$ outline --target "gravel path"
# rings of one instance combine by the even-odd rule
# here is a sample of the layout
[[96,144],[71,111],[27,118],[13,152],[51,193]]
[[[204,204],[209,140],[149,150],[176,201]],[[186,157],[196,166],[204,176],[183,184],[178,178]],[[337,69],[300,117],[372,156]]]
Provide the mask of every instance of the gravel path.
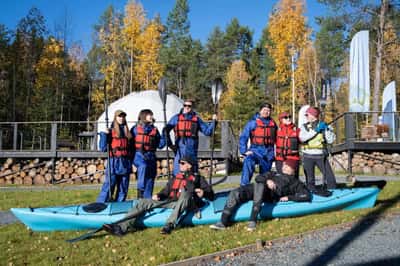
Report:
[[262,251],[242,254],[232,258],[224,259],[217,263],[211,263],[206,265],[318,265],[382,265],[386,266],[395,265],[400,265],[400,214],[395,214],[384,218],[364,220],[358,223],[337,226],[296,237],[283,239],[270,242]]

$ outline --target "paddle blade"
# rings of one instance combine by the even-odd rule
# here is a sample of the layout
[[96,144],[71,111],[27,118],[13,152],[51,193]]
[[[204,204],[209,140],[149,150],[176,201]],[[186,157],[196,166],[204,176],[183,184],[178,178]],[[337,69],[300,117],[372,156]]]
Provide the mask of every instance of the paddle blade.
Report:
[[217,78],[212,84],[211,88],[212,92],[212,96],[213,104],[215,105],[219,103],[220,97],[222,93],[223,89],[223,84],[221,80],[221,79]]
[[167,83],[165,78],[163,77],[162,77],[159,82],[158,85],[158,89],[160,98],[164,106],[166,103],[167,93],[166,89],[167,87],[166,83]]

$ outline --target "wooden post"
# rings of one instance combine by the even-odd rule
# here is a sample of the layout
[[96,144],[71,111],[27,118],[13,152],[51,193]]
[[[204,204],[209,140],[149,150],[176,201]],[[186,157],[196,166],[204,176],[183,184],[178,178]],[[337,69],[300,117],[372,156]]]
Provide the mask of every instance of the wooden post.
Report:
[[353,115],[355,114],[351,113],[345,113],[345,134],[346,142],[353,141],[356,137],[355,127],[355,123]]
[[98,122],[97,120],[94,124],[93,130],[95,135],[94,136],[94,141],[93,139],[94,143],[93,148],[94,151],[98,151],[98,144],[97,146],[98,142]]
[[51,125],[51,139],[50,144],[51,142],[50,147],[51,151],[56,152],[57,146],[57,124],[53,122]]
[[346,145],[348,148],[348,172],[349,176],[352,176],[352,151],[351,147],[353,147],[354,140],[356,137],[355,127],[354,114],[352,113],[345,113],[345,139]]
[[221,127],[221,153],[225,160],[226,174],[228,174],[229,173],[231,157],[233,151],[231,138],[229,128],[229,121],[220,121]]
[[17,150],[17,136],[18,124],[14,122],[13,129],[14,129],[13,132],[13,149],[14,151]]
[[53,122],[51,125],[51,129],[50,144],[50,149],[53,155],[52,160],[51,158],[52,164],[52,180],[51,182],[53,183],[55,179],[55,161],[57,146],[57,123]]

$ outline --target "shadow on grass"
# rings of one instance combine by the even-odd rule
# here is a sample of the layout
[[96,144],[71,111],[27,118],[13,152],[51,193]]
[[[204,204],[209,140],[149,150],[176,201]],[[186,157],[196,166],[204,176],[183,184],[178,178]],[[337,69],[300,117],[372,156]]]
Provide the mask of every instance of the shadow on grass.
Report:
[[[350,231],[345,234],[339,239],[325,250],[322,254],[316,257],[308,264],[308,266],[321,265],[326,265],[336,257],[341,252],[353,241],[355,240],[375,224],[383,213],[386,210],[396,204],[400,199],[400,193],[392,198],[382,201],[380,201],[381,206],[376,209],[357,222]],[[391,263],[395,261],[399,262],[400,257],[396,257],[391,259],[388,259]],[[387,260],[380,260],[376,262],[383,262]],[[391,264],[385,264],[386,265],[393,265]]]

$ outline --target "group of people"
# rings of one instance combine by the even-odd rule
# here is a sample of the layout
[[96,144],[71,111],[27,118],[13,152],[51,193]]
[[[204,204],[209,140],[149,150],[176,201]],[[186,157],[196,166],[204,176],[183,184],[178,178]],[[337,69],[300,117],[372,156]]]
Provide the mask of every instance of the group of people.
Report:
[[[138,198],[152,199],[154,183],[157,174],[156,169],[156,150],[164,148],[167,145],[172,148],[175,154],[173,170],[173,176],[177,175],[180,170],[179,164],[182,157],[191,157],[193,161],[193,171],[195,174],[198,170],[197,156],[198,146],[198,135],[200,131],[207,136],[211,135],[216,125],[216,115],[213,115],[213,122],[209,123],[205,123],[193,109],[193,100],[188,99],[184,101],[183,107],[180,112],[172,117],[160,134],[154,123],[153,112],[149,109],[145,109],[140,111],[137,124],[129,130],[126,119],[126,113],[120,109],[115,112],[113,121],[110,129],[100,133],[100,149],[104,152],[108,150],[110,159],[107,166],[105,181],[97,198],[97,202],[119,201],[124,201],[127,196],[129,185],[129,177],[132,170],[132,164],[137,168],[137,192]],[[173,144],[169,137],[171,130],[174,130],[175,137],[175,141]]]
[[[129,181],[130,156],[135,152],[133,163],[138,168],[138,196],[140,200],[127,215],[123,222],[103,225],[103,229],[112,234],[121,236],[138,227],[137,218],[147,211],[157,206],[174,209],[160,233],[168,234],[176,227],[180,216],[185,210],[199,210],[203,205],[202,197],[213,201],[214,193],[210,184],[198,174],[197,154],[199,130],[207,136],[211,135],[216,125],[216,115],[213,115],[213,122],[206,124],[193,110],[193,100],[186,100],[180,112],[171,118],[161,136],[153,124],[153,113],[149,110],[142,110],[139,115],[139,122],[129,132],[125,119],[126,113],[117,111],[110,131],[101,135],[101,147],[105,149],[107,144],[110,145],[110,162],[108,167],[112,167],[111,186],[105,182],[97,201],[109,201],[107,189],[117,187],[117,201],[125,200]],[[256,229],[256,222],[263,202],[292,201],[311,201],[311,193],[320,193],[315,184],[315,165],[319,168],[324,177],[323,187],[326,194],[322,193],[323,197],[329,195],[329,189],[336,188],[336,180],[327,158],[326,145],[332,143],[335,138],[332,128],[319,119],[320,111],[312,106],[306,112],[307,122],[298,128],[293,122],[289,113],[285,112],[279,114],[279,127],[271,117],[272,106],[266,103],[261,105],[259,111],[245,126],[239,140],[240,153],[244,158],[240,187],[231,191],[224,206],[220,222],[209,227],[213,229],[224,229],[232,223],[232,218],[236,210],[242,203],[253,200],[253,206],[247,229],[251,231]],[[168,144],[175,152],[173,176],[159,193],[152,195],[156,165],[155,150]],[[300,151],[301,151],[306,184],[299,180]],[[255,182],[250,183],[257,164],[260,174],[255,178]],[[172,143],[168,136],[172,129],[175,134],[175,143]],[[271,171],[274,160],[276,165],[276,173]]]

